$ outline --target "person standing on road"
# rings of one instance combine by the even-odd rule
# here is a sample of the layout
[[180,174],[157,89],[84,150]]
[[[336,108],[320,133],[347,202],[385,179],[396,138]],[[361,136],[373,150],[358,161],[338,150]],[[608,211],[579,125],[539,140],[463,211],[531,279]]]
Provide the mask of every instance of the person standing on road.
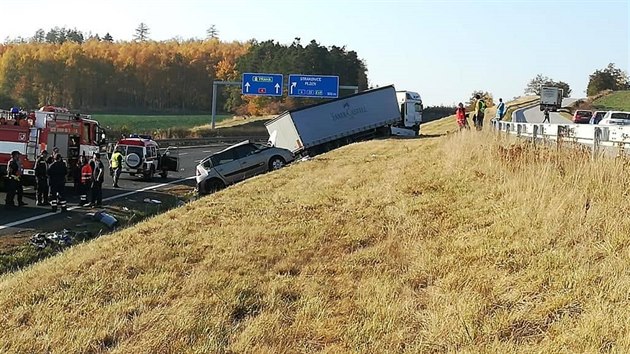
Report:
[[113,181],[113,187],[116,188],[120,188],[118,184],[119,178],[121,174],[122,170],[123,157],[121,152],[121,148],[120,147],[115,149],[117,150],[112,154],[111,161],[111,165]]
[[456,117],[458,126],[460,131],[464,129],[470,129],[466,116],[466,114],[465,109],[463,103],[459,102],[457,110],[456,108]]
[[474,105],[475,109],[474,119],[475,126],[478,131],[482,130],[486,105],[485,101],[483,100],[479,94],[475,95],[476,100]]
[[544,119],[542,123],[546,123],[544,122],[550,123],[550,115],[548,107],[545,107],[544,112]]
[[52,207],[52,211],[56,212],[59,206],[62,212],[67,210],[65,195],[65,185],[67,173],[68,173],[67,168],[60,154],[56,154],[54,162],[50,166],[48,170],[50,185],[50,189],[51,193],[50,198],[50,203]]
[[104,166],[100,159],[100,153],[95,153],[93,161],[94,165],[92,172],[92,181],[91,206],[95,206],[98,207],[102,206],[102,186],[104,179]]
[[88,204],[87,195],[90,190],[91,186],[92,172],[92,168],[86,157],[83,154],[80,158],[79,166],[81,174],[80,179],[80,206],[84,206],[84,205]]
[[496,118],[499,121],[501,121],[505,115],[506,111],[505,103],[502,100],[502,98],[499,98],[499,103],[497,107]]
[[22,175],[22,167],[19,160],[20,152],[18,151],[11,151],[11,158],[7,165],[6,193],[5,206],[7,208],[11,208],[16,207],[14,200],[17,193],[18,206],[24,206],[28,204],[23,202],[23,189],[21,177]]
[[48,196],[49,196],[48,173],[48,153],[46,150],[42,150],[40,155],[36,163],[35,171],[36,183],[36,205],[40,206],[44,206],[49,205]]

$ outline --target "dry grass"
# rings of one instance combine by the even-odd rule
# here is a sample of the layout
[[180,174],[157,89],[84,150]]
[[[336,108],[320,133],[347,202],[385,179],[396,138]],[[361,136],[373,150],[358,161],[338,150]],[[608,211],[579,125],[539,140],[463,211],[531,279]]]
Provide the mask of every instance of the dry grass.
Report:
[[322,352],[326,353],[449,352],[482,353],[630,352],[630,217],[630,164],[624,160],[591,160],[587,154],[569,150],[526,146],[488,132],[466,132],[439,138],[384,140],[351,145],[280,171],[258,177],[155,218],[124,231],[75,248],[21,272],[0,278],[0,352],[227,353],[239,352],[264,353]]

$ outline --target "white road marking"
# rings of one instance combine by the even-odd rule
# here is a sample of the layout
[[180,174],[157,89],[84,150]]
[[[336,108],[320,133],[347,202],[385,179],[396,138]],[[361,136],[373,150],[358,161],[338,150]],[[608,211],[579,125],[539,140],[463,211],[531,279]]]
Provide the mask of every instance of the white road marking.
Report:
[[[195,178],[195,175],[190,177],[184,178],[170,182],[157,185],[153,186],[146,187],[138,190],[132,191],[118,195],[113,196],[103,199],[103,201],[108,201],[113,200],[146,191],[155,189],[169,185],[176,184],[183,181],[190,180]],[[17,221],[5,224],[0,226],[0,230],[2,230],[20,225],[55,215],[58,215],[58,213],[49,212],[44,214],[35,216]],[[74,206],[67,209],[70,211],[75,210],[83,207],[80,206]]]
[[184,153],[179,153],[180,157],[182,155],[186,155],[189,153],[187,152],[182,152]]

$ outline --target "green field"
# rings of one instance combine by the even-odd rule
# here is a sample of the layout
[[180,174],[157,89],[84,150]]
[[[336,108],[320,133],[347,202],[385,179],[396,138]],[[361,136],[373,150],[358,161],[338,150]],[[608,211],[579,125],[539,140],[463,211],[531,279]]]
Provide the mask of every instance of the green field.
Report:
[[[125,115],[103,114],[96,114],[92,116],[101,123],[99,124],[107,129],[119,131],[125,131],[137,133],[150,133],[158,130],[163,130],[175,128],[187,129],[211,123],[211,115]],[[230,117],[229,115],[216,115],[216,123]]]
[[594,101],[593,104],[594,108],[598,109],[607,110],[611,110],[630,111],[630,91],[618,91],[602,97]]

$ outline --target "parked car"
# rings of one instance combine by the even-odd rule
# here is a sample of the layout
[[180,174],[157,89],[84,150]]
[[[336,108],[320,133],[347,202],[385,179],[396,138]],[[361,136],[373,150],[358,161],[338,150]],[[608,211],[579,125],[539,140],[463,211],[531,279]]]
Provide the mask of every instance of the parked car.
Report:
[[169,148],[162,152],[156,141],[154,141],[150,136],[133,134],[128,137],[119,140],[112,152],[117,149],[123,154],[123,163],[121,173],[125,173],[131,176],[141,175],[146,180],[151,180],[156,173],[159,173],[162,178],[166,178],[169,171],[173,172],[177,172],[179,167],[178,162],[178,158],[170,154]]
[[243,141],[211,155],[202,160],[196,167],[196,175],[197,189],[200,194],[205,194],[212,193],[229,185],[266,172],[279,169],[283,167],[294,160],[294,156],[292,152],[286,149],[273,147],[260,144],[251,143],[250,141]]
[[574,114],[572,120],[575,123],[589,123],[590,120],[593,114],[593,112],[589,110],[576,110]]
[[592,116],[589,122],[589,124],[599,124],[599,123],[603,118],[607,112],[608,111],[595,111]]
[[612,111],[607,112],[599,123],[599,125],[630,125],[630,112]]

